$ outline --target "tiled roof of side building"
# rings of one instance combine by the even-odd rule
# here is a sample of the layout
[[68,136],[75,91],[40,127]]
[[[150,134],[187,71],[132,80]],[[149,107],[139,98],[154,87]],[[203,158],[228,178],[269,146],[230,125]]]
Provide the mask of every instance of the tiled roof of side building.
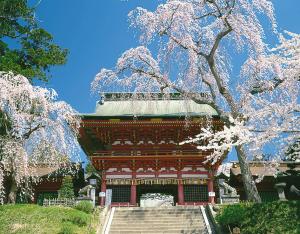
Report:
[[[280,172],[284,172],[288,170],[289,170],[288,164],[295,164],[295,170],[299,171],[300,169],[300,165],[299,165],[296,163],[289,161],[284,161],[280,162],[279,166],[273,165],[272,166],[271,162],[265,161],[263,162],[249,161],[250,168],[252,175],[257,176],[263,176],[261,175],[268,176],[273,176],[277,173]],[[233,163],[233,165],[231,168],[231,173],[235,176],[241,175],[241,171],[240,167],[238,163]]]

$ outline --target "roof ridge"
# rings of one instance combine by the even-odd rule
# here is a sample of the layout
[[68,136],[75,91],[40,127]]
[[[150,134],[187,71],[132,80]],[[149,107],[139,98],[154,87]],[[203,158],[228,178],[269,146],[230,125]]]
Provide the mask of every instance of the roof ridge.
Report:
[[162,93],[156,92],[148,93],[138,92],[140,93],[128,92],[106,92],[100,94],[101,100],[108,101],[130,100],[193,100],[189,97],[191,97],[191,95],[199,95],[204,98],[209,98],[209,94],[208,93],[200,92],[199,93],[195,92],[191,92],[183,95],[183,94],[175,92],[173,93]]

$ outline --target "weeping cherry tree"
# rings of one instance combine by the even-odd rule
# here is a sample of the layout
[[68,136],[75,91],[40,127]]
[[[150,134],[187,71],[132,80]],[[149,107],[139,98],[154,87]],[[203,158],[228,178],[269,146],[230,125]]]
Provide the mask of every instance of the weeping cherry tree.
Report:
[[[57,169],[66,166],[70,163],[72,157],[77,154],[77,137],[80,120],[76,115],[75,110],[69,105],[62,101],[57,101],[57,95],[55,91],[41,87],[33,86],[26,77],[19,75],[15,75],[11,73],[1,72],[0,75],[0,196],[1,204],[5,201],[15,204],[17,192],[26,193],[30,192],[31,185],[38,182],[37,168],[43,164]],[[9,181],[8,186],[9,194],[5,194],[4,182]]]
[[[287,143],[299,135],[299,82],[300,40],[299,35],[287,32],[278,32],[273,3],[269,0],[167,0],[157,6],[156,10],[152,11],[139,7],[129,13],[130,24],[140,35],[140,46],[125,51],[118,60],[114,70],[102,69],[96,76],[92,84],[92,90],[96,92],[110,91],[139,92],[161,92],[165,94],[172,92],[178,92],[200,104],[207,104],[214,107],[225,123],[223,131],[215,132],[210,128],[203,128],[200,134],[190,141],[201,142],[206,139],[207,145],[199,145],[200,150],[213,150],[213,153],[206,159],[214,163],[223,158],[232,148],[236,150],[241,169],[244,187],[248,200],[260,202],[260,198],[248,164],[252,157],[260,158],[265,151],[271,150],[274,155],[274,163],[278,161],[285,151]],[[278,39],[277,45],[270,47],[266,41],[267,33]],[[239,65],[232,57],[238,57],[244,61]],[[202,91],[210,95],[199,95]],[[268,29],[262,26],[267,25]]]

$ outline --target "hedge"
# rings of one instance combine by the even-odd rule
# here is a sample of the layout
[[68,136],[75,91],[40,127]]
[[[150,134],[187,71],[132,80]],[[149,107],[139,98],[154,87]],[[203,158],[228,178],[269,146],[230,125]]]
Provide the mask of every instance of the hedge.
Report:
[[282,233],[289,234],[300,234],[300,201],[289,201],[285,202],[279,201],[274,202],[262,203],[241,203],[233,205],[229,205],[222,207],[216,217],[217,222],[220,224],[224,233],[230,233],[229,228],[232,230],[235,227],[239,227],[242,234],[263,234],[267,233],[282,234]]

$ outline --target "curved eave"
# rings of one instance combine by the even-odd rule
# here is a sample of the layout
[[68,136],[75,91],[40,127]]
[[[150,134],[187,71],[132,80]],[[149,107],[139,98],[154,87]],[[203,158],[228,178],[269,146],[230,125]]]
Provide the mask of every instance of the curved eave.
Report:
[[83,113],[85,114],[80,114],[79,116],[84,119],[149,119],[154,118],[173,119],[184,119],[187,117],[198,118],[205,117],[209,116],[215,118],[219,118],[219,115],[212,115],[195,113],[191,113],[183,115],[168,114],[164,115],[112,115],[108,116],[95,114],[87,114]]

